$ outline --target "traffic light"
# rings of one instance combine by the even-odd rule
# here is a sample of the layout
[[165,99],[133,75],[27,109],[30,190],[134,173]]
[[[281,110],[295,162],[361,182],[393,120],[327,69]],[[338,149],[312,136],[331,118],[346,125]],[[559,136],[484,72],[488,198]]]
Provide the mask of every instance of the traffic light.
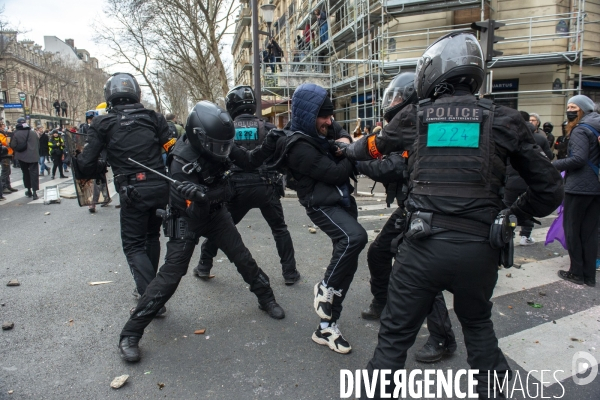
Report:
[[493,20],[489,20],[474,22],[470,26],[474,30],[480,31],[480,43],[484,56],[485,62],[489,62],[492,61],[493,57],[502,55],[504,52],[494,50],[494,44],[504,39],[503,37],[495,36],[495,30],[505,25],[506,24]]

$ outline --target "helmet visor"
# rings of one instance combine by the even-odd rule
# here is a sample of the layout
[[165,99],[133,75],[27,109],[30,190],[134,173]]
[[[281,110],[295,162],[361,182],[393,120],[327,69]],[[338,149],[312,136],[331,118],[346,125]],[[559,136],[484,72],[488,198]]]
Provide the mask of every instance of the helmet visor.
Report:
[[207,136],[203,130],[198,128],[194,128],[194,131],[200,139],[202,143],[203,148],[217,156],[226,157],[229,155],[234,141],[234,139],[222,140],[215,139]]
[[392,88],[387,88],[384,92],[381,106],[383,110],[385,110],[398,104],[404,101],[403,95],[405,92],[405,87],[394,87]]

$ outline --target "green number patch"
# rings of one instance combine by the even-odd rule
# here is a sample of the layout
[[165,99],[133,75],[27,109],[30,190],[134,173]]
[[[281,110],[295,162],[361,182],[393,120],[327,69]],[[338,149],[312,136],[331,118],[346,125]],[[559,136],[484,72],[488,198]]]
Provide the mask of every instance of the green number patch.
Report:
[[479,148],[480,123],[467,123],[445,122],[443,123],[432,123],[428,124],[427,141],[427,147],[452,147]]

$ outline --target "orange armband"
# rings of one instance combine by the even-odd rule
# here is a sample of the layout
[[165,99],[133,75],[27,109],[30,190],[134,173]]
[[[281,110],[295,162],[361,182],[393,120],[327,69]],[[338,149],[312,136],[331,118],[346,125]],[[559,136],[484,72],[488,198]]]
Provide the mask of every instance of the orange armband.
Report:
[[177,139],[173,138],[167,142],[163,145],[164,150],[168,152],[171,147],[175,144],[176,140]]
[[382,155],[377,148],[375,140],[376,139],[376,135],[370,135],[367,139],[367,143],[368,151],[371,157],[374,158],[380,158],[383,156]]

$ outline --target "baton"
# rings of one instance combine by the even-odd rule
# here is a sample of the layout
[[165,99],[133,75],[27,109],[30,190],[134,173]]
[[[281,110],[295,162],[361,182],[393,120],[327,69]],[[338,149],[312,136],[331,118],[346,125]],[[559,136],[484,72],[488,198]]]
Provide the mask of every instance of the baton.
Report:
[[181,186],[183,184],[182,183],[165,175],[154,170],[136,161],[131,158],[128,158],[128,160],[151,172],[152,172],[167,180],[177,186]]

